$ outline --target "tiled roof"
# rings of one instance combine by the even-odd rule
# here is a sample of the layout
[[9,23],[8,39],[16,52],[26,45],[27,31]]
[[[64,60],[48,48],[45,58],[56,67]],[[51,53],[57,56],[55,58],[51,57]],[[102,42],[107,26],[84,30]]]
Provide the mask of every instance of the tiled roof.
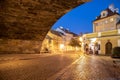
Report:
[[77,37],[78,35],[72,32],[69,32],[69,34],[73,34],[74,37]]
[[61,37],[61,33],[59,32],[54,30],[50,30],[51,33]]
[[107,17],[108,17],[112,16],[116,14],[118,15],[120,14],[115,11],[114,12],[112,11],[108,8],[103,11],[105,11],[109,12],[108,13],[106,17],[101,18],[101,15],[97,17],[98,18],[93,21],[95,21],[106,18]]
[[66,33],[71,34],[73,34],[74,37],[78,36],[78,35],[74,33],[69,31],[69,30],[62,28],[63,29],[59,28],[62,30]]
[[69,30],[63,28],[59,28],[66,33],[70,32],[69,31]]

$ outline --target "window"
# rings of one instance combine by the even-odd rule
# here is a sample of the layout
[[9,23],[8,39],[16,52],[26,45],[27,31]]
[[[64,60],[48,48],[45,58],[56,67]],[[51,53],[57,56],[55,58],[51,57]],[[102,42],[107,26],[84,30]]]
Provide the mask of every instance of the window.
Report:
[[111,30],[114,30],[114,27],[112,25]]
[[112,18],[111,17],[110,22],[113,22],[114,19]]
[[101,14],[101,18],[106,17],[108,14],[108,12],[106,11],[102,11]]
[[98,23],[94,23],[94,26],[98,26]]
[[105,14],[104,12],[102,15],[103,17],[107,15]]
[[105,23],[107,24],[108,22],[106,19]]
[[118,28],[119,29],[120,29],[120,25],[116,27]]
[[51,39],[50,40],[49,38],[48,43],[51,44]]
[[103,26],[102,31],[107,31],[108,29],[108,27],[104,27]]
[[99,22],[99,25],[101,25],[101,22]]
[[118,41],[118,46],[120,46],[120,38]]
[[120,18],[117,18],[117,23],[120,19]]

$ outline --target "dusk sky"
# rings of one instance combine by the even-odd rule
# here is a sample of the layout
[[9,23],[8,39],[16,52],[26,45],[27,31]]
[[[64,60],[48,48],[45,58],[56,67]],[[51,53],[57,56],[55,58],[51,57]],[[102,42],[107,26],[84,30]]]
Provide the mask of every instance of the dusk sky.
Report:
[[63,28],[67,28],[72,32],[77,33],[75,34],[80,34],[81,32],[83,33],[87,33],[85,32],[90,33],[92,33],[93,28],[92,27],[92,21],[98,16],[99,16],[101,11],[107,9],[110,4],[114,4],[115,8],[119,8],[119,14],[120,12],[120,0],[91,0],[91,1],[84,4],[75,8],[69,12],[67,13],[63,16],[53,25],[52,29],[56,29],[58,27],[62,26]]

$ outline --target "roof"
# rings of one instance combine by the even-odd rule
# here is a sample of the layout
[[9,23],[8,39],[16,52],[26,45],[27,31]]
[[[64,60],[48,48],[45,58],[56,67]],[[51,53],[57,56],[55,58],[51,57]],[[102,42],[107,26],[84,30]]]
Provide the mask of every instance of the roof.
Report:
[[69,34],[73,34],[73,37],[77,37],[78,35],[72,32],[69,32]]
[[59,32],[54,30],[50,30],[51,33],[61,37],[61,33]]
[[106,17],[101,18],[101,15],[98,16],[97,19],[93,20],[95,21],[106,18],[107,17],[108,17],[118,14],[116,15],[120,15],[120,14],[115,11],[114,12],[108,8],[102,11],[107,11],[108,13]]
[[69,30],[64,28],[59,28],[62,30],[66,33],[71,34],[73,34],[74,37],[78,36],[78,35],[70,31]]
[[67,33],[69,32],[70,31],[64,28],[59,28],[66,33]]

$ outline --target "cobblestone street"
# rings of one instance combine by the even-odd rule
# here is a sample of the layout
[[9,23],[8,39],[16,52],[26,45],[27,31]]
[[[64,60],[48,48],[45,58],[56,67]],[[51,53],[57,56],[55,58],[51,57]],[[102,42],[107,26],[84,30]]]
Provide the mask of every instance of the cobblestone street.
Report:
[[107,56],[103,56],[87,55],[79,54],[79,56],[77,52],[76,54],[70,53],[62,54],[53,54],[55,55],[49,54],[42,54],[44,55],[38,54],[11,54],[13,55],[8,54],[4,55],[0,55],[0,80],[120,80],[120,62],[119,62],[115,64],[113,63],[113,59]]
[[50,80],[56,79],[59,80],[120,80],[120,60],[115,60],[119,62],[118,63],[114,64],[113,61],[114,60],[109,57],[101,56],[97,56],[91,55],[93,56],[81,56],[78,61],[73,64],[71,65],[73,66],[68,67],[66,71],[60,71],[62,72],[57,75],[55,76],[58,76]]

